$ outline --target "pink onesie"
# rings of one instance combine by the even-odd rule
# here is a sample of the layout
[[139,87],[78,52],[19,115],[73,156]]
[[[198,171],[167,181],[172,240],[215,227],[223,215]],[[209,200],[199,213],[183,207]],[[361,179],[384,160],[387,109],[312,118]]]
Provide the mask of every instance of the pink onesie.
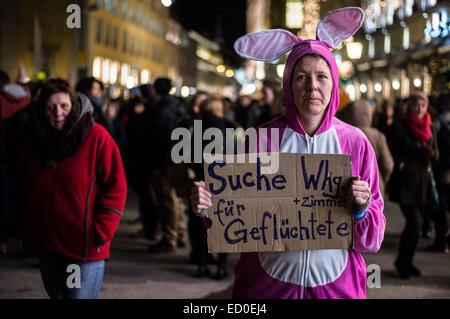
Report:
[[[235,282],[233,298],[366,298],[366,266],[360,252],[375,252],[379,250],[383,239],[385,227],[385,218],[383,214],[383,201],[379,189],[377,164],[374,150],[362,131],[335,118],[335,114],[339,105],[338,72],[336,63],[330,49],[337,46],[340,42],[353,34],[361,25],[364,14],[361,9],[352,7],[337,10],[329,13],[318,25],[317,40],[303,40],[284,30],[269,30],[246,35],[235,42],[235,50],[242,56],[259,61],[272,61],[287,51],[292,50],[287,59],[283,79],[283,104],[286,108],[286,113],[259,128],[279,128],[279,151],[290,153],[317,153],[350,154],[352,163],[352,176],[359,176],[370,185],[371,197],[370,206],[365,210],[354,212],[354,249],[338,249],[278,252],[242,253],[235,271]],[[318,54],[326,60],[330,68],[333,82],[331,99],[326,116],[317,132],[312,136],[306,134],[300,123],[290,88],[291,74],[296,62],[303,56],[310,53]],[[269,134],[266,144],[269,152],[271,143]]]

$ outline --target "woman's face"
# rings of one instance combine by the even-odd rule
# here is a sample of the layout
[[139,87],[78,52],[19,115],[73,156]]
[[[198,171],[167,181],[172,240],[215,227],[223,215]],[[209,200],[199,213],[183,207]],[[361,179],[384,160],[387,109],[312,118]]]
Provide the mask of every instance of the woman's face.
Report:
[[293,71],[291,88],[293,93],[293,97],[296,108],[299,115],[308,116],[323,116],[324,113],[330,101],[333,87],[331,72],[329,67],[326,61],[319,57],[307,56],[300,59],[297,63]]
[[59,92],[51,95],[47,101],[45,108],[45,113],[48,120],[51,126],[56,130],[62,130],[64,126],[67,117],[70,113],[72,106],[69,94],[64,92]]
[[115,118],[117,113],[117,109],[114,105],[110,104],[107,109],[107,113],[110,118]]
[[419,98],[414,101],[413,100],[409,106],[409,111],[419,119],[423,119],[427,112],[428,104],[426,100]]

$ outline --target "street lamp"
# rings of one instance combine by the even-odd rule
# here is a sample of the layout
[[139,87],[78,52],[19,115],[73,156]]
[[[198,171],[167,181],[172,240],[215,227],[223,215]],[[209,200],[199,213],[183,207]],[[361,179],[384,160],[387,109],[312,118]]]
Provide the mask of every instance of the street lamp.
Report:
[[234,71],[230,69],[227,69],[225,72],[225,76],[229,78],[233,77],[234,75]]
[[358,42],[350,42],[352,43],[347,43],[346,48],[347,46],[347,54],[350,59],[360,59],[362,54],[363,47],[362,43]]
[[221,73],[225,72],[226,69],[224,65],[218,65],[216,68],[217,72]]
[[419,78],[415,78],[413,82],[414,86],[416,87],[420,87],[422,83],[421,79]]
[[392,82],[392,86],[394,90],[398,90],[400,87],[400,82],[397,80],[393,80]]
[[359,88],[362,93],[366,93],[367,91],[367,86],[365,84],[361,84],[359,87]]
[[380,83],[376,83],[374,87],[375,91],[377,92],[381,92],[382,90],[382,85]]
[[161,3],[164,5],[162,6],[169,7],[172,5],[172,1],[170,0],[161,0]]

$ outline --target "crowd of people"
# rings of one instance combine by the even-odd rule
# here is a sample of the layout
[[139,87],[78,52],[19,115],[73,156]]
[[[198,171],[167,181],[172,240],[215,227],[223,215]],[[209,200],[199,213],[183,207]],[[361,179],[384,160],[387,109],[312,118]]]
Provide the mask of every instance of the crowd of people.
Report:
[[[191,262],[198,265],[198,272],[194,276],[202,278],[208,275],[220,280],[228,276],[226,255],[222,254],[216,259],[208,254],[205,231],[198,217],[193,214],[188,201],[190,182],[203,176],[202,164],[176,165],[171,161],[172,131],[179,126],[193,131],[195,120],[203,120],[203,131],[213,126],[221,129],[241,127],[247,128],[270,119],[276,93],[274,82],[266,81],[261,99],[241,97],[250,100],[248,104],[233,103],[230,99],[200,91],[188,99],[169,94],[173,84],[169,78],[158,78],[152,83],[130,89],[128,97],[112,98],[101,81],[92,77],[83,78],[73,88],[64,79],[50,79],[44,82],[12,83],[7,73],[0,71],[0,111],[1,117],[0,146],[1,197],[0,224],[0,254],[8,254],[8,237],[22,238],[25,255],[39,255],[42,275],[49,297],[96,297],[102,281],[104,262],[109,256],[109,246],[123,212],[127,194],[127,186],[137,194],[139,215],[137,222],[142,224],[142,230],[132,236],[141,236],[158,242],[148,247],[148,253],[172,252],[178,247],[185,247],[189,239],[191,250]],[[63,287],[64,283],[60,280],[64,266],[73,262],[86,263],[86,272],[98,279],[82,278],[92,286],[82,294],[75,295]],[[212,261],[218,264],[217,272],[213,275],[208,266]]]
[[[180,126],[193,133],[195,120],[202,120],[202,131],[215,126],[225,133],[226,128],[255,128],[269,122],[274,127],[287,127],[280,120],[297,113],[292,105],[302,104],[302,96],[295,95],[286,101],[286,115],[282,114],[281,88],[277,82],[265,81],[259,97],[239,96],[235,101],[199,90],[187,99],[169,94],[173,83],[167,78],[158,78],[151,84],[142,85],[131,90],[128,98],[111,98],[101,81],[92,77],[81,79],[73,89],[64,79],[50,79],[43,83],[11,84],[7,74],[0,70],[0,198],[0,253],[7,254],[9,236],[23,239],[25,252],[39,254],[42,277],[49,296],[53,298],[95,298],[100,288],[104,269],[104,262],[109,256],[110,243],[124,210],[128,186],[138,196],[139,221],[143,229],[134,235],[157,241],[148,247],[149,254],[171,252],[190,243],[190,261],[199,267],[195,277],[212,277],[219,280],[228,277],[227,253],[213,256],[208,253],[206,231],[199,216],[199,202],[192,198],[190,188],[204,179],[202,163],[174,164],[171,159],[172,131]],[[378,169],[379,195],[372,184],[369,199],[361,200],[362,215],[354,215],[357,221],[370,206],[382,199],[397,202],[406,220],[395,264],[401,278],[420,276],[420,271],[412,262],[419,237],[429,237],[434,226],[434,242],[428,249],[432,251],[448,252],[448,214],[450,199],[450,108],[448,94],[428,98],[423,92],[413,92],[409,98],[400,100],[393,106],[385,102],[378,108],[372,100],[361,100],[349,103],[335,114],[337,118],[360,129],[372,146]],[[236,287],[245,298],[259,296],[258,286],[248,281],[253,277],[243,265],[253,264],[255,256],[248,253],[238,264]],[[60,279],[68,264],[77,263],[86,270],[82,281],[88,288],[76,294]],[[292,72],[316,72],[308,69],[307,65],[317,65],[323,74],[330,71],[322,58],[307,54],[308,64],[292,64]],[[306,121],[298,127],[310,136],[315,136],[319,127],[310,128]],[[328,114],[332,123],[337,106],[334,95],[329,97],[336,109]],[[211,262],[218,265],[215,274],[210,269]],[[358,157],[363,168],[369,159]],[[348,130],[347,126],[333,122],[339,129]],[[298,152],[297,147],[280,151]],[[299,126],[287,119],[289,127]],[[304,83],[294,82],[301,90]],[[277,297],[286,297],[281,289]],[[359,136],[357,131],[351,131],[354,136]]]
[[[366,135],[374,148],[378,161],[380,190],[385,199],[399,204],[406,221],[402,233],[395,265],[400,276],[405,279],[422,274],[412,261],[419,239],[433,239],[433,243],[426,247],[428,251],[448,253],[450,242],[448,234],[448,225],[450,173],[450,121],[450,98],[448,93],[430,97],[420,91],[414,91],[406,99],[397,99],[394,106],[385,101],[378,107],[366,100],[352,102],[338,113],[337,117],[361,129]],[[434,238],[430,237],[434,227]]]

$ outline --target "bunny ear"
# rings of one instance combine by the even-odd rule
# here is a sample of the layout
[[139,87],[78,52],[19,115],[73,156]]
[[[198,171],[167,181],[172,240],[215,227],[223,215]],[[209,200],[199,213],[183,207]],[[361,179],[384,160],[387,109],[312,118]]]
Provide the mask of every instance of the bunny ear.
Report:
[[317,29],[317,39],[330,45],[332,48],[336,48],[341,42],[354,34],[362,25],[365,15],[363,9],[356,7],[348,7],[332,11],[327,14],[321,22],[319,22]]
[[269,30],[251,33],[241,37],[235,41],[234,46],[235,51],[241,56],[250,59],[260,61],[271,62],[276,60],[283,54],[292,49],[292,47],[298,42],[298,38],[295,35],[288,31],[279,29]]

